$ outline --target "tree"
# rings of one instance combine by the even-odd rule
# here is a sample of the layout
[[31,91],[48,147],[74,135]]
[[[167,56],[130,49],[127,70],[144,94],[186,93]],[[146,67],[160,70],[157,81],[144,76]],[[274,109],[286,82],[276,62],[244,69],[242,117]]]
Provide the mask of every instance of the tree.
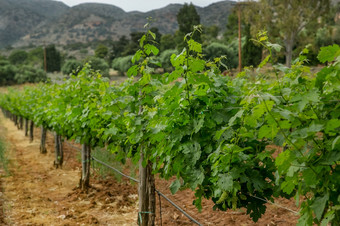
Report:
[[95,57],[91,57],[89,58],[85,61],[90,63],[92,69],[96,71],[98,70],[101,74],[101,75],[105,77],[109,77],[109,66],[106,61],[100,58]]
[[38,47],[34,49],[33,49],[28,52],[28,56],[27,60],[29,64],[38,68],[43,68],[44,51],[42,47]]
[[46,72],[40,69],[37,69],[33,67],[26,65],[24,65],[20,67],[15,76],[15,79],[18,84],[29,83],[35,83],[47,81],[47,77]]
[[174,49],[176,48],[176,44],[174,36],[171,34],[165,34],[164,36],[163,34],[160,40],[160,51],[162,51],[170,49]]
[[249,22],[256,31],[265,29],[269,32],[269,36],[279,37],[283,42],[285,49],[286,65],[290,68],[292,57],[293,49],[299,35],[306,27],[312,23],[319,24],[319,17],[326,14],[329,10],[330,0],[284,0],[286,1],[278,0],[260,0],[258,3],[254,2],[246,8],[250,11],[246,13]]
[[99,44],[95,50],[95,55],[96,57],[104,59],[107,55],[108,53],[108,49],[105,45],[101,44]]
[[47,71],[49,72],[60,71],[61,67],[61,57],[60,52],[56,49],[55,45],[50,45],[46,47],[46,53]]
[[140,38],[145,34],[142,32],[132,32],[130,35],[130,40],[128,44],[126,45],[122,54],[122,56],[132,55],[140,48],[139,43]]
[[215,58],[219,57],[224,56],[227,58],[222,62],[229,68],[223,68],[223,66],[219,69],[224,70],[238,67],[238,47],[237,42],[236,40],[231,43],[228,46],[221,43],[215,42],[213,42],[207,46],[204,50],[205,57],[212,62]]
[[158,48],[159,48],[161,39],[162,38],[162,34],[160,33],[158,28],[157,27],[153,27],[149,29],[151,30],[150,31],[154,33],[156,35],[156,39],[154,40],[152,44],[156,46]]
[[23,50],[14,50],[14,52],[13,50],[8,58],[11,64],[18,65],[22,64],[27,60],[28,56],[27,52]]
[[[226,30],[224,34],[224,37],[227,42],[229,42],[238,37],[238,17],[236,13],[235,8],[234,9],[230,15],[228,17],[228,21],[226,25]],[[243,32],[243,29],[242,30]]]
[[[193,31],[193,27],[200,24],[200,17],[197,12],[195,6],[191,3],[188,5],[186,2],[184,5],[179,11],[177,15],[177,20],[179,27],[179,37],[182,38],[178,40],[181,42],[177,43],[177,44],[179,48],[184,47],[184,43],[185,43],[183,39],[185,35]],[[201,42],[201,37],[200,35],[197,31],[193,37],[194,41]]]
[[15,83],[15,75],[18,69],[17,68],[17,67],[9,63],[11,62],[4,60],[0,60],[0,85],[10,85]]
[[255,43],[251,40],[252,38],[250,32],[250,25],[246,25],[245,28],[246,41],[242,49],[242,62],[243,66],[256,66],[260,64],[262,57],[262,47],[254,44]]
[[68,75],[72,73],[74,73],[76,76],[81,69],[83,65],[82,63],[74,59],[69,59],[71,60],[67,60],[64,64],[61,70],[63,74]]
[[123,76],[125,72],[127,72],[129,68],[133,65],[131,60],[133,56],[131,55],[129,56],[119,57],[114,59],[112,63],[112,68],[118,71],[121,76]]
[[220,29],[219,28],[217,25],[210,25],[212,26],[203,27],[203,33],[204,37],[203,39],[204,41],[208,41],[208,42],[213,39],[217,39]]
[[110,54],[110,61],[111,61],[116,58],[121,57],[125,49],[126,45],[128,45],[129,41],[126,37],[127,36],[121,36],[118,41],[116,41],[112,44],[112,48]]

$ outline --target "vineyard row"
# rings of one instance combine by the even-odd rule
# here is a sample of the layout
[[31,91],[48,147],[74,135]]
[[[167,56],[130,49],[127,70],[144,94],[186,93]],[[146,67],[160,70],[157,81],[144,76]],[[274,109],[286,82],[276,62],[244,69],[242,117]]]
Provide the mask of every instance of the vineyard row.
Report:
[[[202,199],[212,199],[216,208],[224,210],[244,207],[256,222],[266,210],[265,201],[278,197],[302,199],[299,224],[306,225],[331,223],[335,225],[340,222],[340,161],[340,47],[336,45],[322,48],[318,57],[321,62],[329,64],[315,75],[310,73],[310,68],[304,65],[307,59],[304,55],[308,50],[304,50],[291,67],[273,66],[273,71],[270,75],[257,72],[243,72],[233,79],[222,76],[219,70],[220,58],[208,63],[202,59],[202,45],[187,36],[187,48],[170,58],[174,69],[171,73],[157,74],[154,69],[158,64],[153,61],[153,56],[158,54],[158,49],[152,45],[153,33],[149,31],[140,41],[140,49],[133,58],[134,65],[128,71],[130,78],[120,85],[112,84],[87,65],[76,75],[61,84],[44,84],[19,91],[12,91],[0,97],[0,106],[15,115],[32,121],[36,124],[59,135],[83,144],[82,155],[82,186],[85,190],[89,183],[89,167],[91,148],[99,146],[105,147],[120,161],[125,162],[127,158],[139,164],[139,184],[140,212],[154,212],[155,195],[154,174],[166,179],[177,176],[170,188],[173,193],[181,189],[188,188],[195,191],[194,204],[200,209]],[[260,64],[259,69],[270,60],[271,52],[278,46],[271,44],[264,35],[258,41],[267,48],[270,55]],[[153,216],[144,215],[142,225],[154,222]]]

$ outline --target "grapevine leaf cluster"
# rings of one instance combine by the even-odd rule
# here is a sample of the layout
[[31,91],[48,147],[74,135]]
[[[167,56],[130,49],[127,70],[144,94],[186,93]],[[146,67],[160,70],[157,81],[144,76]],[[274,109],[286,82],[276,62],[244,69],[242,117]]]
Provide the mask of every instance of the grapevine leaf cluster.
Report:
[[[340,196],[339,192],[340,178],[340,48],[336,45],[322,48],[318,56],[320,61],[329,64],[314,76],[305,64],[307,49],[303,51],[291,68],[280,66],[273,66],[276,79],[268,79],[259,70],[255,77],[244,72],[232,79],[221,75],[219,70],[220,58],[208,62],[203,60],[202,45],[191,38],[201,30],[198,26],[194,31],[185,37],[186,46],[180,54],[171,56],[171,62],[174,70],[168,73],[158,74],[156,68],[161,66],[154,58],[160,52],[153,44],[156,35],[149,31],[139,40],[140,48],[132,59],[134,65],[128,71],[129,78],[121,84],[112,84],[87,64],[78,74],[61,84],[43,84],[33,87],[27,87],[22,91],[9,90],[9,93],[0,97],[0,107],[18,116],[29,119],[69,139],[95,146],[105,146],[118,160],[125,162],[128,157],[137,163],[142,150],[145,158],[144,166],[151,161],[153,173],[165,179],[176,178],[170,187],[172,193],[188,188],[194,190],[196,198],[193,203],[201,210],[201,199],[211,199],[215,204],[214,208],[224,210],[244,207],[253,220],[257,221],[266,210],[265,200],[274,201],[274,197],[296,198],[297,202],[301,201],[299,225],[319,224],[326,225],[330,222],[340,222]],[[269,50],[270,55],[260,64],[259,69],[270,61],[272,50],[279,50],[280,46],[269,43],[264,33],[256,40]]]

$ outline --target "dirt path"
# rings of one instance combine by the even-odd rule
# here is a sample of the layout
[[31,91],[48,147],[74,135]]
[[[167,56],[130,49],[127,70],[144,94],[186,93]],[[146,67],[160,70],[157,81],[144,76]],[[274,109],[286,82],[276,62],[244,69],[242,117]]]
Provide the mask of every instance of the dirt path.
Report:
[[[53,164],[54,157],[53,146],[53,136],[48,133],[47,142],[47,155],[39,154],[40,129],[36,129],[34,134],[35,140],[30,144],[28,138],[24,136],[24,132],[17,129],[12,122],[6,119],[0,113],[0,136],[2,133],[8,143],[11,175],[6,177],[0,170],[2,192],[0,192],[0,208],[4,209],[3,222],[0,214],[0,225],[71,225],[135,225],[138,211],[138,200],[136,184],[131,184],[126,178],[119,182],[113,178],[100,179],[94,174],[91,178],[91,187],[87,193],[83,193],[77,188],[80,176],[80,165],[77,159],[77,151],[70,146],[64,145],[64,162],[63,169],[54,169]],[[215,225],[224,226],[233,225],[256,226],[273,225],[288,226],[296,224],[298,216],[284,209],[268,204],[266,214],[256,223],[252,222],[244,209],[234,211],[230,210],[225,212],[212,210],[213,204],[210,200],[203,200],[201,213],[193,206],[192,202],[195,198],[194,193],[189,190],[180,191],[173,195],[169,191],[170,181],[156,179],[156,188],[165,194],[197,220],[204,225]],[[156,225],[195,225],[180,212],[162,198],[162,224],[160,218],[159,209],[159,200],[157,196]],[[293,200],[278,199],[275,201],[281,205],[297,211]]]
[[[52,144],[48,145],[48,154],[44,155],[39,153],[39,142],[37,138],[31,144],[24,135],[24,132],[17,129],[12,122],[6,119],[1,115],[1,122],[6,131],[5,137],[9,148],[10,168],[11,175],[7,177],[2,177],[3,198],[4,220],[7,225],[105,225],[135,225],[137,210],[137,197],[129,194],[136,193],[125,183],[116,184],[113,182],[105,187],[95,181],[92,182],[92,187],[87,194],[82,194],[77,188],[80,176],[78,167],[68,166],[66,158],[65,167],[62,169],[54,169],[53,164],[54,156],[52,148]],[[127,190],[128,194],[116,192],[121,190]]]

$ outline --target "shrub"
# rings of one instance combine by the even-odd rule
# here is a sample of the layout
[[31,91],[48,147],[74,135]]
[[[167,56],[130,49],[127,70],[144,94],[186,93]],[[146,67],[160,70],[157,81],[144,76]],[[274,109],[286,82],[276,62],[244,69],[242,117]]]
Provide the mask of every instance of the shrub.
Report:
[[43,70],[34,68],[34,67],[23,65],[25,66],[20,67],[16,74],[15,75],[15,81],[19,84],[28,83],[32,83],[43,82],[47,80],[47,76],[45,72]]
[[132,65],[132,61],[131,63],[132,56],[130,55],[128,56],[115,58],[113,61],[112,65],[113,69],[117,70],[118,71],[123,75],[125,71],[126,72]]
[[14,78],[17,71],[18,70],[16,66],[10,64],[10,62],[5,60],[0,60],[0,85],[7,85],[14,84],[15,82],[15,78]]
[[8,59],[9,59],[10,63],[16,65],[22,64],[26,61],[28,57],[28,53],[22,50],[14,50],[10,55]]
[[81,69],[83,65],[82,63],[76,60],[72,59],[68,60],[64,63],[64,64],[61,70],[62,70],[62,73],[66,75],[73,74],[77,75],[78,73]]
[[232,43],[229,45],[228,46],[221,43],[215,42],[213,42],[207,46],[204,50],[204,53],[207,59],[212,60],[217,57],[225,56],[228,58],[225,60],[223,60],[223,63],[229,67],[227,68],[236,68],[238,65],[238,54],[237,49],[239,47],[235,48],[235,43]]
[[100,71],[101,75],[105,77],[109,77],[109,66],[107,62],[103,59],[95,57],[91,57],[86,60],[86,62],[88,62],[90,64],[92,69]]
[[178,54],[178,51],[174,49],[169,49],[164,51],[160,54],[159,59],[161,63],[163,68],[166,70],[170,69],[172,66],[170,59],[171,59],[171,55],[174,54]]

